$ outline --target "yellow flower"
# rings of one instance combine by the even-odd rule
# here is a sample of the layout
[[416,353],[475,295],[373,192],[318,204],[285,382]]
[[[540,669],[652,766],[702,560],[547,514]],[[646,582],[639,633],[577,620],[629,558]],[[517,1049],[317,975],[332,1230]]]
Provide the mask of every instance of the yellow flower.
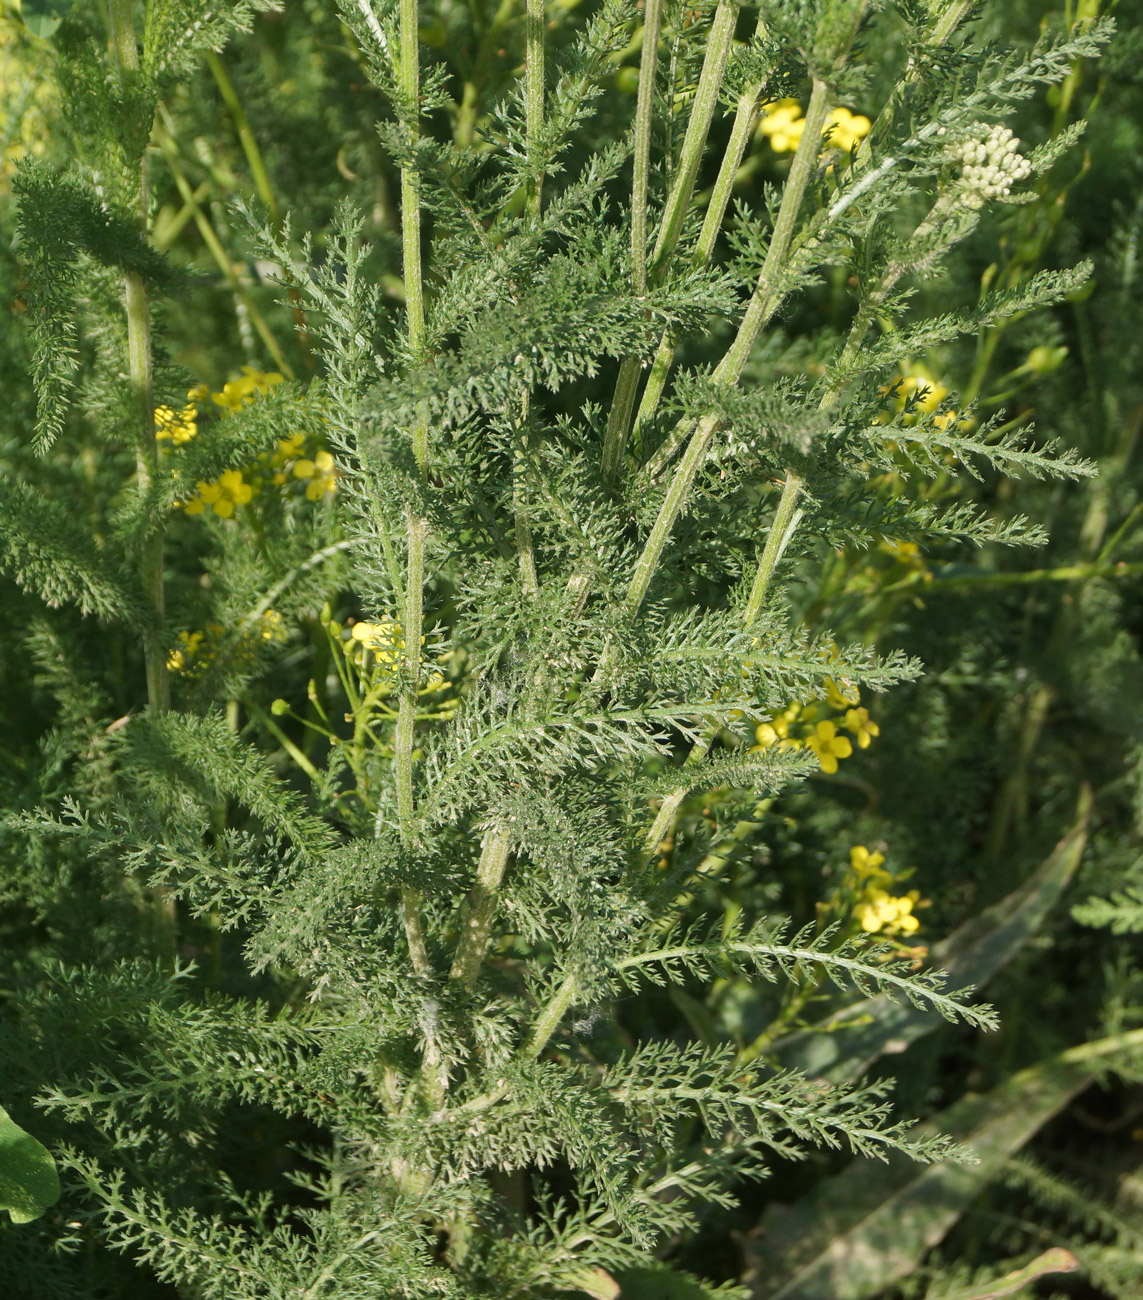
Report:
[[399,624],[388,619],[376,623],[361,621],[354,623],[351,632],[352,639],[360,644],[367,650],[372,651],[378,662],[385,665],[395,665],[405,644]]
[[860,692],[858,687],[850,681],[828,678],[825,683],[825,694],[827,702],[837,711],[843,711],[860,703]]
[[203,513],[206,506],[210,506],[214,514],[222,518],[231,518],[238,505],[244,505],[250,501],[254,492],[253,487],[244,481],[242,471],[238,469],[231,469],[223,472],[215,482],[197,481],[197,495],[183,505],[183,509],[189,516]]
[[857,878],[862,879],[868,877],[889,879],[888,873],[880,869],[885,860],[884,855],[876,851],[871,853],[865,845],[857,845],[850,848],[851,868]]
[[282,617],[278,612],[272,609],[268,609],[262,615],[260,621],[260,634],[262,639],[268,641],[285,640],[287,635]]
[[764,750],[774,746],[785,749],[800,748],[800,742],[789,735],[790,727],[798,717],[802,707],[797,702],[768,721],[759,724],[755,730],[756,745],[754,750]]
[[189,633],[184,631],[179,634],[178,645],[169,652],[166,665],[168,670],[184,674],[189,671],[191,663],[201,651],[204,635],[203,631],[197,631]]
[[255,393],[265,393],[271,387],[284,382],[284,378],[279,372],[261,372],[245,364],[242,368],[243,373],[238,379],[227,382],[221,392],[211,394],[213,402],[228,411],[234,411],[254,399]]
[[868,892],[866,901],[859,905],[856,911],[858,921],[862,928],[870,933],[882,930],[889,934],[899,933],[912,934],[919,930],[919,920],[912,912],[914,904],[913,891],[908,895],[896,897],[889,895],[884,889],[875,889]]
[[336,474],[333,457],[328,451],[320,451],[311,459],[300,459],[295,462],[293,472],[296,477],[310,480],[306,489],[306,498],[312,501],[317,501],[328,491],[334,491]]
[[805,126],[800,105],[793,99],[783,99],[766,106],[758,131],[768,138],[772,149],[777,153],[792,152],[797,148]]
[[176,413],[173,409],[165,405],[156,406],[154,413],[155,433],[156,440],[170,440],[175,445],[182,445],[197,436],[197,410],[193,403],[183,407],[181,412]]
[[816,754],[822,771],[828,774],[836,773],[838,769],[838,760],[852,755],[853,750],[849,739],[838,734],[835,725],[828,721],[820,721],[805,743]]
[[[798,147],[805,127],[801,106],[796,99],[783,99],[767,105],[757,131],[768,138],[772,149],[778,153],[791,152]],[[828,147],[847,152],[870,131],[870,121],[866,116],[853,114],[849,109],[838,107],[830,113],[823,128],[823,134],[828,133]]]
[[848,152],[870,131],[871,122],[865,115],[855,115],[845,108],[839,107],[832,110],[826,122],[825,131],[829,132],[829,146]]
[[292,435],[288,438],[278,441],[274,452],[271,456],[271,464],[275,467],[282,467],[289,461],[299,456],[304,448],[305,435],[300,432]]
[[872,738],[879,735],[879,727],[877,723],[872,721],[866,708],[860,707],[846,710],[844,726],[855,737],[858,747],[862,749],[868,748]]

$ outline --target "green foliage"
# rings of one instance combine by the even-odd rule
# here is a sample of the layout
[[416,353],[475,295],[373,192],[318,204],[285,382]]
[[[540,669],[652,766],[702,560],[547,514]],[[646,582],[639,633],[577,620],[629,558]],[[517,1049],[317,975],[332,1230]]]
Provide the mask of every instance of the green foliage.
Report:
[[[870,1295],[911,1277],[961,1285],[938,1261],[1019,1150],[1096,1078],[1137,1078],[1138,978],[1126,953],[1113,968],[1053,908],[1076,874],[1091,900],[1070,916],[1120,934],[1137,930],[1139,709],[1113,703],[1140,674],[1128,602],[1112,584],[1138,575],[1129,451],[1116,446],[1129,380],[1100,373],[1089,293],[1137,315],[1138,199],[1120,206],[1114,238],[1059,229],[1078,161],[1088,71],[1113,34],[1098,4],[1010,33],[960,2],[873,6],[852,0],[705,6],[455,6],[126,0],[56,9],[29,1],[4,37],[51,90],[12,185],[0,271],[19,318],[0,358],[14,397],[0,421],[0,569],[15,615],[0,632],[4,1067],[63,1176],[59,1207],[3,1230],[23,1288],[38,1295],[597,1297],[741,1297],[748,1272],[774,1295]],[[1051,944],[1085,964],[1083,1011],[1025,1014]],[[1018,1238],[962,1249],[1011,1293],[1060,1263]],[[1060,701],[1114,738],[1092,777],[1044,721]],[[1062,321],[1073,310],[1086,372],[1078,384]],[[1065,548],[1029,571],[1007,546]],[[899,1092],[883,1067],[908,1049]],[[790,165],[771,126],[786,111]],[[989,980],[1004,1014],[975,999]]]

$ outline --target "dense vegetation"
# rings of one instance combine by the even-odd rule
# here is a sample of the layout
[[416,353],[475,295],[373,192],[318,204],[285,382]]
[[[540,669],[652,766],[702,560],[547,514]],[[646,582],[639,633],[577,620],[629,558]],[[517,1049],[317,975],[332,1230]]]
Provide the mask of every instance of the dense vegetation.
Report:
[[1143,1295],[1143,743],[1140,239],[1143,235],[1143,25],[1116,3],[826,0],[642,1],[1,0],[0,268],[7,325],[0,346],[0,1016],[0,1273],[13,1297],[550,1297],[809,1300]]

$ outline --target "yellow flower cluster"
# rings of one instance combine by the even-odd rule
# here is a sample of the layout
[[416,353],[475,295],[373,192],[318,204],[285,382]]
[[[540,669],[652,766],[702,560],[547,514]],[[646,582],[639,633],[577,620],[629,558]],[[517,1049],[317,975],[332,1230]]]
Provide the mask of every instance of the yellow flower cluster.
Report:
[[234,411],[254,400],[256,394],[265,394],[271,388],[284,382],[284,378],[279,372],[261,372],[248,365],[243,365],[241,378],[225,383],[221,392],[211,394],[211,400],[225,411]]
[[367,663],[370,653],[378,664],[388,667],[395,667],[400,658],[400,652],[406,647],[400,624],[389,620],[383,620],[379,622],[358,621],[353,624],[351,630],[351,640],[361,646],[363,662]]
[[921,925],[913,909],[927,905],[927,901],[922,899],[919,891],[914,889],[902,895],[892,895],[886,887],[894,883],[892,875],[883,869],[884,855],[879,852],[871,852],[866,846],[858,845],[850,849],[851,885],[856,891],[854,913],[861,928],[870,933],[882,933],[889,936],[915,934]]
[[[210,623],[204,630],[184,631],[180,633],[176,644],[168,654],[167,669],[189,677],[201,675],[217,657],[219,647],[226,631],[220,624]],[[240,638],[234,650],[235,660],[252,662],[258,645],[263,642],[284,641],[287,634],[284,622],[280,614],[271,609],[264,612],[249,633]]]
[[[781,99],[766,106],[757,131],[768,139],[771,147],[777,153],[793,152],[798,146],[804,132],[805,123],[800,105],[796,99]],[[828,136],[827,147],[848,153],[870,130],[870,120],[863,115],[856,115],[846,108],[838,107],[830,112],[822,132]]]
[[[912,425],[934,412],[949,393],[948,387],[934,376],[927,366],[918,362],[911,362],[902,367],[902,373],[895,382],[882,388],[881,392],[886,396],[895,392],[893,411],[900,413],[911,400],[912,408],[904,423]],[[932,417],[932,424],[943,431],[957,423],[963,428],[971,428],[971,421],[963,420],[956,411],[947,411]],[[888,423],[891,416],[886,414],[876,418],[875,423]]]
[[293,474],[297,479],[309,480],[305,490],[307,500],[314,501],[320,500],[326,492],[334,492],[336,474],[332,455],[328,451],[322,450],[317,452],[313,459],[303,458],[296,460],[293,466]]
[[[196,495],[181,504],[187,515],[202,515],[208,508],[214,515],[226,519],[232,518],[237,508],[250,502],[261,490],[264,473],[268,474],[273,484],[281,488],[292,478],[306,483],[305,496],[315,502],[336,489],[336,470],[333,457],[328,451],[318,450],[312,458],[304,456],[306,436],[300,432],[278,441],[272,453],[262,455],[257,463],[244,469],[228,469],[216,481],[196,481]],[[225,384],[221,392],[212,393],[204,383],[188,391],[189,404],[178,413],[168,406],[159,406],[155,411],[156,437],[180,446],[196,436],[198,412],[196,403],[211,399],[227,416],[284,381],[279,372],[261,372],[250,366],[242,366],[242,376]]]
[[[827,679],[825,698],[808,704],[796,703],[756,726],[754,751],[775,747],[789,749],[807,748],[815,754],[824,773],[837,773],[839,761],[852,755],[854,743],[861,749],[868,748],[873,738],[879,734],[879,725],[871,719],[867,709],[860,706],[860,696],[856,686]],[[833,709],[835,717],[820,717],[825,709]],[[839,728],[839,724],[850,735],[844,735]]]
[[196,437],[198,412],[196,402],[204,397],[207,391],[206,385],[198,385],[187,391],[188,403],[178,412],[165,405],[156,406],[154,413],[155,436],[158,441],[169,440],[173,445],[180,446]]
[[245,481],[241,469],[230,469],[222,473],[216,481],[210,482],[199,480],[196,484],[197,494],[184,504],[183,508],[188,515],[201,515],[208,506],[214,514],[224,519],[232,517],[237,506],[247,504],[254,495],[254,487]]
[[19,160],[27,155],[43,156],[48,138],[47,113],[51,109],[56,93],[55,81],[47,61],[18,36],[15,21],[0,17],[0,195],[6,194]]

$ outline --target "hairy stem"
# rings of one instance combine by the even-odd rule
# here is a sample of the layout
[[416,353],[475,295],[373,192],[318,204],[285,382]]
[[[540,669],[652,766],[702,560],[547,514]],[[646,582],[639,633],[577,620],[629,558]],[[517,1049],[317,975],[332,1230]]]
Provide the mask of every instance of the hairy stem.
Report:
[[[632,292],[636,299],[645,298],[647,289],[647,203],[656,72],[662,8],[662,0],[645,0],[643,18],[643,35],[635,122],[631,232]],[[627,357],[622,362],[605,434],[602,458],[602,474],[606,482],[613,481],[620,468],[632,409],[640,364],[637,358]]]
[[[399,827],[403,842],[410,845],[414,834],[415,803],[413,777],[414,730],[420,677],[425,545],[429,525],[411,505],[406,509],[407,562],[403,624],[402,684],[394,743],[394,763]],[[420,222],[420,182],[415,166],[407,163],[401,170],[401,210],[403,269],[409,349],[413,366],[420,362],[424,346],[424,314]],[[407,128],[413,144],[418,133],[419,89],[418,0],[401,0],[399,86]],[[421,922],[419,892],[408,885],[401,890],[403,922],[413,968],[420,977],[432,974]],[[418,415],[412,437],[414,459],[422,482],[427,476],[427,421]]]
[[507,864],[511,845],[507,832],[503,827],[493,827],[487,831],[484,837],[475,886],[468,897],[462,916],[457,946],[449,978],[468,990],[474,988],[487,947],[495,914],[497,897]]
[[[544,122],[544,0],[527,0],[526,37],[526,75],[525,100],[527,149],[529,161],[536,170],[528,179],[525,196],[525,210],[528,223],[535,226],[541,216],[543,175],[538,170],[539,139]],[[531,394],[526,390],[522,396],[519,446],[514,457],[513,484],[514,526],[522,585],[527,596],[535,595],[539,588],[531,524],[527,507],[526,466],[529,415]]]
[[[138,272],[124,273],[124,299],[127,322],[129,376],[137,407],[136,434],[136,483],[140,496],[145,499],[157,477],[159,465],[154,423],[153,374],[150,311],[147,288]],[[164,646],[165,597],[163,577],[165,525],[158,516],[147,528],[139,550],[139,576],[153,618],[143,632],[148,704],[153,709],[166,710],[170,705],[170,691]],[[112,0],[109,9],[112,36],[120,81],[125,87],[139,75],[140,67],[133,17],[133,0]],[[145,234],[148,199],[148,180],[145,154],[139,162],[139,220]]]
[[528,1059],[535,1059],[542,1052],[578,993],[578,978],[573,974],[569,974],[543,1009],[521,1054]]
[[733,0],[720,0],[707,38],[704,62],[696,88],[677,170],[651,259],[650,282],[657,283],[663,279],[677,245],[691,200],[730,53],[739,7]]
[[[815,79],[806,118],[806,125],[792,164],[765,262],[759,280],[733,343],[713,374],[714,382],[729,386],[736,384],[760,329],[774,312],[781,298],[780,283],[801,204],[818,156],[821,135],[828,110],[828,96],[824,83]],[[690,493],[690,489],[718,425],[718,417],[712,413],[699,419],[687,449],[675,472],[631,580],[625,602],[628,615],[633,617],[641,604],[660,559],[667,540]]]
[[[718,234],[721,229],[737,173],[754,129],[763,95],[764,83],[756,82],[739,97],[731,132],[705,214],[703,226],[692,256],[692,265],[703,268],[709,263]],[[657,412],[673,360],[677,340],[671,331],[664,331],[648,377],[635,419],[632,436],[637,446],[641,443],[643,431]],[[651,477],[659,471],[648,468]]]

